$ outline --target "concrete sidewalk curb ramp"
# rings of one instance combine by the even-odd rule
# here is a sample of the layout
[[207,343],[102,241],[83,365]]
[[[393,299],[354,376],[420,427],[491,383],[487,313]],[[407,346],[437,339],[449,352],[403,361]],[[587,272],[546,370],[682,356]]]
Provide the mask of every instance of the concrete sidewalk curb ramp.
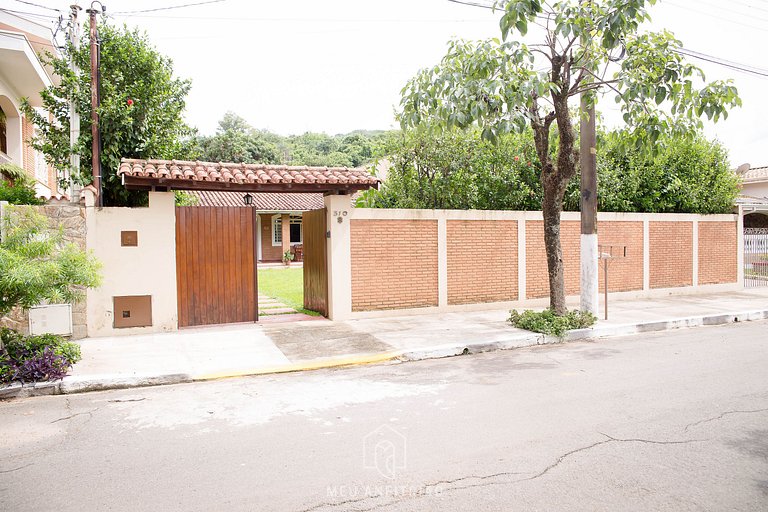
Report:
[[733,313],[725,313],[623,325],[598,325],[591,328],[569,331],[563,339],[534,333],[516,334],[505,340],[490,342],[476,342],[464,344],[448,344],[417,349],[332,357],[278,366],[245,369],[196,375],[181,373],[158,375],[140,375],[110,374],[83,376],[69,376],[60,381],[23,385],[16,383],[0,389],[0,399],[59,394],[64,394],[207,381],[229,378],[304,371],[397,361],[402,362],[444,358],[456,356],[581,340],[666,331],[692,327],[711,326],[768,319],[768,309]]

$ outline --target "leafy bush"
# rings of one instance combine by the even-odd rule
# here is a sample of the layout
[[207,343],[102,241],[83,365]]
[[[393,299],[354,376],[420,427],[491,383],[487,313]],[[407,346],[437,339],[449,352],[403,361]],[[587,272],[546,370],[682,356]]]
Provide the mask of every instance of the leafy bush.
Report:
[[586,328],[594,324],[597,320],[595,316],[589,312],[575,310],[569,311],[566,315],[558,316],[550,309],[543,310],[545,311],[538,312],[531,310],[526,310],[521,313],[516,310],[511,310],[510,315],[509,322],[516,327],[527,330],[555,336],[562,338],[568,330]]
[[33,336],[26,336],[12,329],[2,328],[0,332],[0,340],[2,344],[0,351],[0,381],[5,383],[17,380],[24,382],[35,382],[59,379],[65,376],[73,364],[81,359],[80,347],[75,342],[69,341],[58,335],[48,334]]
[[82,298],[86,288],[98,286],[100,282],[100,264],[92,254],[84,251],[72,243],[65,243],[62,231],[49,229],[46,219],[32,208],[18,207],[8,208],[9,212],[3,219],[3,238],[0,242],[0,316],[5,315],[15,307],[29,308],[45,301],[49,303],[61,303],[76,302]]
[[34,188],[34,181],[19,167],[12,164],[0,164],[0,201],[6,201],[11,204],[34,205],[40,205],[45,203],[44,199],[39,198]]
[[193,194],[183,191],[174,191],[175,197],[175,206],[195,206],[199,204],[199,198]]

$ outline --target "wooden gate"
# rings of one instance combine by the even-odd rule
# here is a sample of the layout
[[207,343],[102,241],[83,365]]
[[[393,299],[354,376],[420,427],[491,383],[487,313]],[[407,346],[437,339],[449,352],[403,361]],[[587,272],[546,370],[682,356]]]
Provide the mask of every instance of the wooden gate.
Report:
[[304,259],[303,268],[304,308],[319,312],[324,316],[328,316],[328,295],[326,237],[326,209],[303,212],[302,219]]
[[258,321],[258,293],[256,263],[256,220],[251,208],[237,207],[195,207],[176,207],[176,256],[179,327],[246,322]]

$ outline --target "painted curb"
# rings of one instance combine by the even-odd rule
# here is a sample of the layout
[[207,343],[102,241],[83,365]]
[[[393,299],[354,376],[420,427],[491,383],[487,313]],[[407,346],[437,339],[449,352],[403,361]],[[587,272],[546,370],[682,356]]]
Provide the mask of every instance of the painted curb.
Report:
[[754,310],[742,312],[713,314],[633,324],[605,325],[584,329],[569,331],[563,339],[534,333],[512,336],[508,339],[491,342],[475,342],[463,344],[447,344],[420,349],[393,351],[369,354],[344,356],[269,367],[242,369],[231,371],[194,375],[183,373],[159,375],[134,375],[112,374],[77,376],[69,376],[59,381],[23,385],[16,383],[0,388],[0,400],[4,399],[59,394],[69,394],[96,391],[209,381],[238,377],[306,371],[381,363],[392,361],[405,362],[442,358],[574,341],[666,331],[692,327],[711,326],[768,319],[768,310]]

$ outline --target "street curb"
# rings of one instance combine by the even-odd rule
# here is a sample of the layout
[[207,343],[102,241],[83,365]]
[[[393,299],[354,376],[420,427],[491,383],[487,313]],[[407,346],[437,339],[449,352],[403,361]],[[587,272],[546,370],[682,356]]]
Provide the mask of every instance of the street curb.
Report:
[[633,324],[611,325],[600,325],[590,328],[569,331],[563,339],[534,333],[516,334],[507,339],[491,342],[474,342],[463,344],[448,344],[419,349],[413,349],[327,358],[284,365],[195,375],[183,373],[160,375],[138,375],[110,374],[66,377],[62,380],[24,385],[16,383],[0,388],[0,399],[22,398],[34,396],[77,393],[218,380],[230,378],[295,372],[381,363],[392,361],[404,362],[443,358],[556,343],[675,330],[684,328],[719,325],[768,319],[768,310],[754,310],[742,312],[713,314]]

